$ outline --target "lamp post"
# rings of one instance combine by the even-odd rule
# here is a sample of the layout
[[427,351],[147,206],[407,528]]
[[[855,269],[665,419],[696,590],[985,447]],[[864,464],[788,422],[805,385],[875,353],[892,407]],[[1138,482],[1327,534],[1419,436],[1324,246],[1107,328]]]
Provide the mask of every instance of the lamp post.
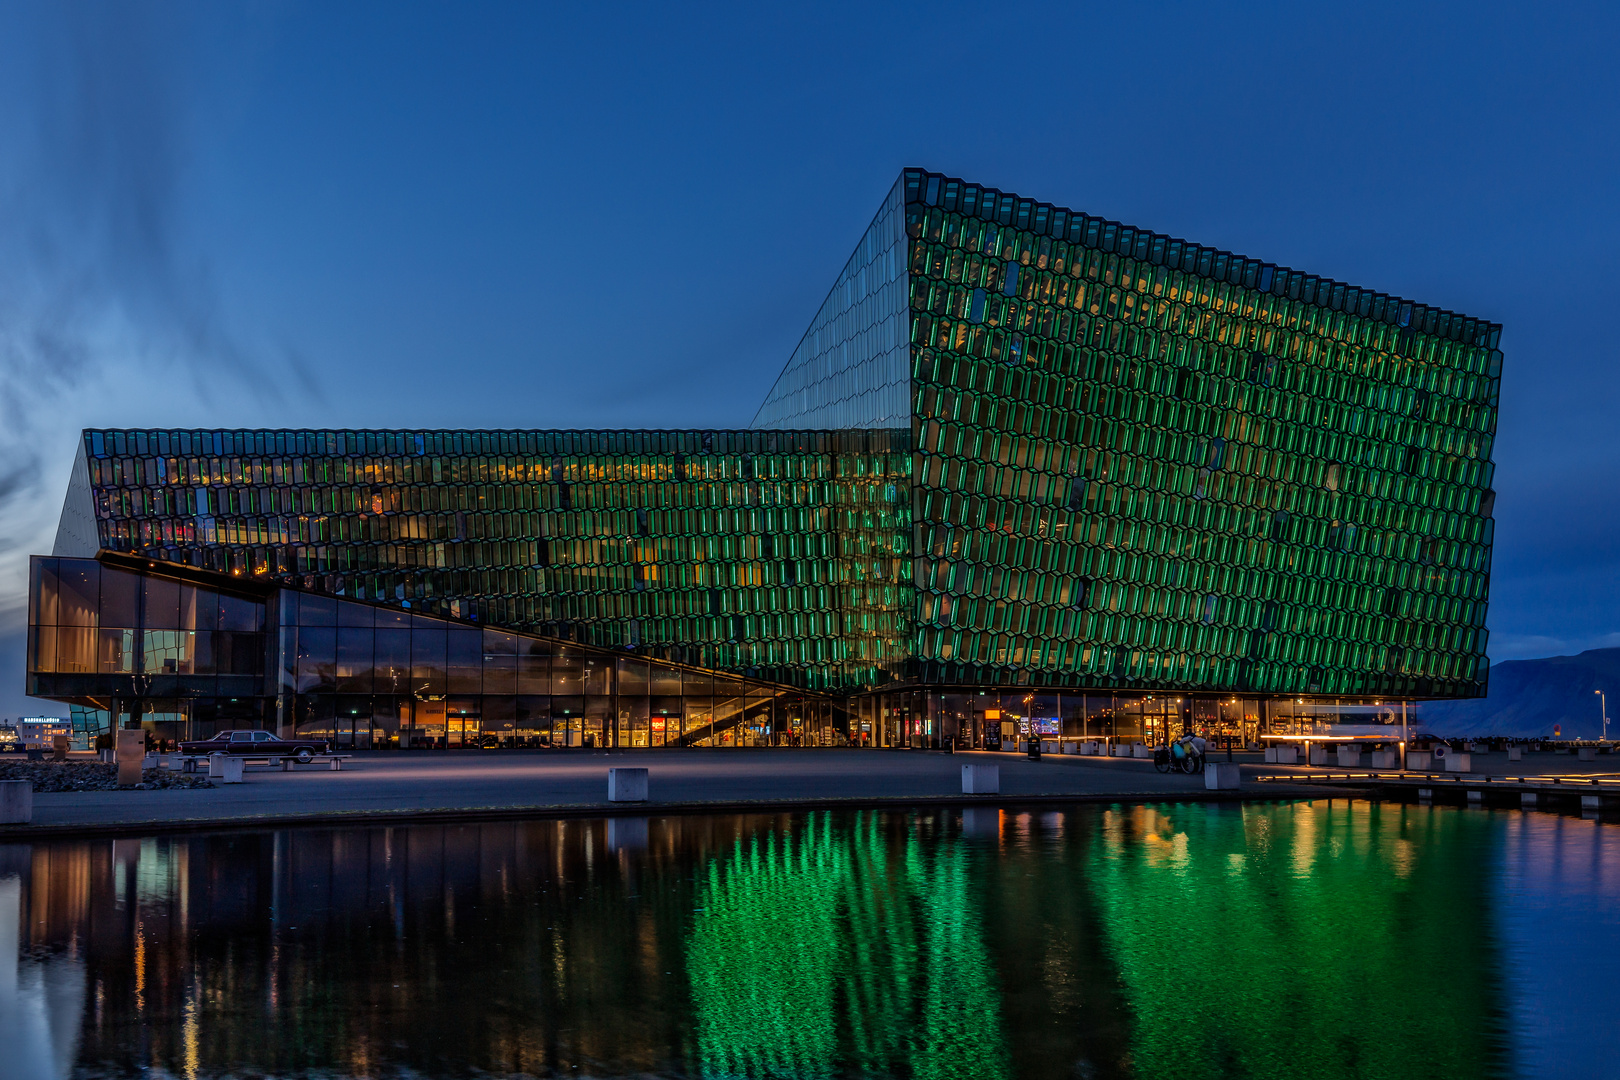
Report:
[[1602,713],[1602,737],[1601,741],[1606,741],[1607,737],[1606,733],[1608,721],[1606,711],[1606,696],[1602,690],[1594,690],[1595,694],[1600,697],[1600,706]]

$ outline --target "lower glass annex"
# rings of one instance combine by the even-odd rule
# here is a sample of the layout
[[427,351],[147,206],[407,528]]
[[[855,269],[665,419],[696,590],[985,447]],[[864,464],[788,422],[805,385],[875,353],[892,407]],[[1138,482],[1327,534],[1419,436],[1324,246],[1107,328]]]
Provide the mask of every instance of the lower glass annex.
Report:
[[207,738],[221,729],[258,728],[322,739],[346,748],[866,746],[996,748],[1031,737],[1159,744],[1186,730],[1242,743],[1347,724],[1397,729],[1399,706],[1334,701],[1134,692],[1123,688],[1028,689],[904,687],[852,696],[830,695],[575,643],[126,557],[93,559],[34,557],[30,576],[28,692],[71,703],[81,735],[136,723],[166,740]]

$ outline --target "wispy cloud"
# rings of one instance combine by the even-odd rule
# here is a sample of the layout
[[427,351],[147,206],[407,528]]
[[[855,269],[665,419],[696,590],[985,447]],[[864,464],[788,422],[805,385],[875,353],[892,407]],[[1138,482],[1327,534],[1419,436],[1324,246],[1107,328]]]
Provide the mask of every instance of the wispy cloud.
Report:
[[185,32],[173,9],[149,4],[47,4],[28,28],[33,64],[11,117],[14,152],[0,178],[0,626],[15,622],[19,608],[20,565],[29,549],[48,542],[61,496],[44,488],[47,474],[72,447],[64,421],[72,395],[93,395],[107,382],[186,385],[190,392],[221,374],[246,379],[271,350],[244,342],[230,330],[205,256],[186,238],[183,217],[192,117],[187,107]]

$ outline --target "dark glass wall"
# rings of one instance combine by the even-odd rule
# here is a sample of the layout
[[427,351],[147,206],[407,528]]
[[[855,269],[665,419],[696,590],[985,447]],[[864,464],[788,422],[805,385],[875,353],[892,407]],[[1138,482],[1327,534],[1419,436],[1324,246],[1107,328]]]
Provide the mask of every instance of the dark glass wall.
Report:
[[[792,687],[369,603],[278,588],[248,598],[228,591],[229,578],[215,586],[169,577],[169,567],[119,566],[90,560],[35,557],[31,572],[29,692],[73,702],[87,723],[93,710],[98,730],[133,711],[161,738],[207,738],[219,729],[262,726],[362,749],[383,746],[808,746],[843,743],[847,727],[830,699]],[[279,625],[266,634],[267,610]]]

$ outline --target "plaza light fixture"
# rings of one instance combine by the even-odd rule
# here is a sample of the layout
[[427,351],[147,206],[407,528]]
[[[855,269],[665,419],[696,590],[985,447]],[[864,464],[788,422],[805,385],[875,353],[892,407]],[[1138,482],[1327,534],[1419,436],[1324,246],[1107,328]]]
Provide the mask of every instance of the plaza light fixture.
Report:
[[1607,729],[1606,696],[1602,690],[1594,690],[1595,694],[1600,697],[1600,706],[1602,713],[1602,733],[1601,740],[1606,742],[1607,736]]

